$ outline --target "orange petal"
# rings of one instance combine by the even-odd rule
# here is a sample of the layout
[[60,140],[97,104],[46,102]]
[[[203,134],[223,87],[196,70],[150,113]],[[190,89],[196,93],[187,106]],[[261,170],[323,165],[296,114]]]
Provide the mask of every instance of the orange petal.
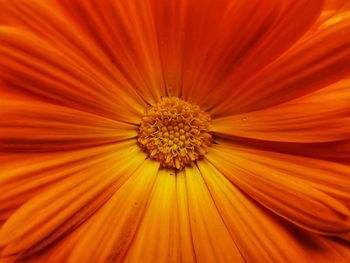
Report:
[[207,156],[208,160],[233,183],[246,193],[266,207],[282,217],[307,230],[324,235],[339,235],[350,231],[349,209],[343,204],[349,204],[350,196],[349,166],[313,159],[282,154],[217,144]]
[[[119,146],[114,144],[106,146],[93,147],[82,150],[43,153],[15,153],[17,154],[8,153],[0,154],[0,205],[0,219],[6,219],[22,204],[54,183],[82,170],[91,167],[100,162],[109,155],[116,150]],[[129,141],[121,145],[129,147],[135,142]]]
[[284,142],[301,142],[305,143],[318,142],[324,142],[342,140],[350,138],[350,78],[330,86],[321,90],[279,105],[263,110],[214,119],[212,126],[212,131],[219,135],[228,136],[236,136],[264,140]]
[[[91,166],[85,167],[65,166],[64,170],[68,175],[43,191],[39,193],[17,210],[7,221],[1,230],[0,235],[0,246],[5,247],[3,251],[3,256],[6,256],[19,254],[23,257],[33,254],[53,243],[67,233],[73,230],[88,218],[106,202],[121,186],[138,166],[143,162],[145,155],[139,151],[136,145],[131,149],[125,145],[121,145],[119,151],[117,148],[115,153],[110,153],[107,157]],[[13,189],[12,192],[21,192],[22,189]],[[81,168],[77,171],[71,171],[75,168]],[[48,178],[42,177],[42,181]],[[49,174],[52,177],[56,174]],[[38,186],[41,182],[36,182]],[[35,182],[36,181],[32,181],[32,186]]]
[[158,49],[158,45],[152,13],[149,1],[139,1],[133,0],[127,1],[110,1],[110,0],[94,2],[81,0],[68,1],[60,0],[60,3],[72,20],[74,20],[78,25],[99,47],[109,58],[127,81],[150,103],[158,102],[161,96],[165,96],[165,91]]
[[344,15],[345,14],[350,10],[350,2],[347,0],[325,0],[324,2],[324,6],[322,12],[320,16],[311,29],[311,31],[317,31],[327,25],[331,25],[340,21]]
[[[294,262],[311,262],[317,259],[317,262],[328,262],[333,261],[346,263],[345,258],[338,254],[333,247],[324,246],[320,239],[309,234],[303,231],[304,235],[300,237],[291,232],[289,226],[255,202],[246,196],[233,185],[212,165],[206,160],[198,161],[199,168],[219,212],[229,230],[231,235],[242,254],[246,262],[288,262],[291,260]],[[307,245],[307,242],[313,243],[314,246]]]
[[87,227],[89,220],[83,224],[83,225],[76,229],[60,240],[59,239],[58,243],[48,249],[43,250],[41,253],[36,254],[31,257],[24,259],[29,263],[40,263],[44,262],[57,263],[67,262],[75,245],[88,229]]
[[324,7],[325,10],[337,10],[341,9],[350,8],[350,2],[347,0],[325,0]]
[[125,182],[105,205],[99,210],[91,221],[85,235],[80,239],[71,256],[68,262],[105,262],[109,261],[114,262],[120,262],[124,257],[126,252],[132,241],[141,221],[152,190],[159,166],[159,164],[150,160],[146,160],[129,179]]
[[197,262],[245,262],[239,250],[233,240],[226,226],[222,220],[221,216],[199,171],[197,167],[188,167],[185,171],[186,186],[188,206],[190,225],[193,244]]
[[[230,140],[238,144],[248,146],[252,148],[261,149],[269,151],[276,152],[285,153],[293,155],[304,156],[318,159],[322,159],[340,163],[350,164],[350,139],[346,140],[320,143],[292,143],[284,142],[266,141],[250,139],[239,137],[230,136]],[[225,139],[216,138],[218,142],[225,140]]]
[[[124,94],[133,97],[133,106],[136,107],[145,103],[135,91],[133,85],[136,83],[131,83],[132,79],[127,79],[124,72],[119,71],[117,66],[107,52],[101,49],[79,26],[67,16],[66,11],[61,8],[55,1],[47,1],[35,0],[31,1],[21,0],[14,1],[8,0],[0,0],[0,14],[5,24],[13,26],[17,28],[26,29],[40,38],[51,43],[57,49],[79,64],[79,66],[85,70],[88,75],[99,78],[102,76],[110,82],[112,82],[114,87],[105,84],[103,88],[100,92],[104,89],[110,89],[110,92],[117,92],[120,96]],[[73,15],[77,17],[82,14],[82,10]],[[115,101],[127,99],[122,97]],[[90,29],[93,26],[89,25]]]
[[46,152],[60,150],[76,149],[116,142],[137,137],[137,130],[136,126],[119,122],[96,115],[56,105],[31,101],[7,100],[5,101],[0,101],[0,151],[23,152],[36,152],[41,151]]
[[195,262],[195,257],[193,248],[188,215],[188,203],[186,193],[185,177],[183,173],[177,174],[172,170],[160,170],[158,174],[150,200],[150,201],[139,228],[128,252],[125,261],[130,262]]
[[262,109],[276,105],[301,96],[325,87],[346,77],[350,74],[350,39],[348,36],[350,33],[350,16],[349,18],[318,31],[310,37],[307,37],[288,51],[281,57],[262,71],[252,79],[237,89],[227,97],[226,101],[223,101],[212,111],[215,116],[224,116],[229,114],[247,112]]
[[22,91],[43,100],[89,112],[113,119],[129,122],[138,123],[140,115],[143,109],[134,99],[117,87],[117,83],[113,82],[101,75],[97,76],[95,71],[89,73],[84,67],[84,60],[77,61],[66,53],[62,52],[48,43],[25,31],[9,27],[1,26],[0,31],[0,77],[13,89]]
[[[157,12],[158,16],[168,16],[162,21],[158,22],[160,32],[170,36],[181,33],[185,54],[175,54],[180,58],[184,57],[186,61],[166,59],[165,63],[173,63],[177,65],[184,65],[183,88],[184,97],[192,100],[208,109],[219,105],[229,94],[233,94],[240,85],[282,54],[303,35],[314,22],[320,13],[322,6],[322,1],[309,0],[295,1],[286,0],[280,1],[260,1],[256,0],[236,1],[220,1],[220,4],[209,1],[191,1],[187,8],[187,12],[182,16],[178,15],[173,17],[173,23],[171,20],[174,8],[169,4],[168,12]],[[171,52],[175,55],[173,45],[179,43],[170,38],[162,38],[166,41],[163,47],[165,55]],[[169,32],[169,22],[172,30]],[[183,17],[183,21],[177,21]]]
[[[162,69],[167,95],[174,96],[179,96],[184,95],[186,99],[189,99],[188,94],[193,85],[197,85],[197,80],[204,63],[209,48],[211,48],[219,35],[219,25],[222,21],[228,8],[229,1],[226,0],[215,3],[207,0],[200,1],[194,0],[167,1],[157,0],[151,0],[152,9],[157,36]],[[226,35],[222,34],[220,36],[224,37]],[[195,100],[195,97],[190,98]]]
[[[325,13],[322,17],[320,17],[319,22],[315,24],[313,29],[317,32],[317,31],[324,30],[325,28],[334,26],[336,24],[350,19],[350,3],[349,1],[348,5],[341,8],[337,10],[334,10],[326,12]],[[345,8],[346,10],[343,9]]]

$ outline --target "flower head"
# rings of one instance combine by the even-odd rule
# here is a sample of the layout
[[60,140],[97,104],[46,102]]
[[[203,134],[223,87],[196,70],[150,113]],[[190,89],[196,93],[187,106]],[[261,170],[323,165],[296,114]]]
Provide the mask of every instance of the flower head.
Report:
[[0,261],[9,262],[327,262],[349,262],[350,258],[350,14],[348,0],[218,0],[124,0],[0,0]]

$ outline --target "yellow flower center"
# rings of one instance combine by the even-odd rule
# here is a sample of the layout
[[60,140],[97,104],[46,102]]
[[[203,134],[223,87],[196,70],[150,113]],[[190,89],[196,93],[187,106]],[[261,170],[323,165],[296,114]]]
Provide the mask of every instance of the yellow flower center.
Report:
[[142,149],[149,154],[150,158],[159,161],[162,167],[182,169],[187,165],[191,165],[195,161],[203,157],[206,153],[208,148],[212,142],[212,137],[209,132],[210,124],[210,118],[209,114],[201,110],[198,105],[193,105],[183,100],[176,97],[164,97],[160,102],[148,108],[143,116],[139,131],[139,136],[138,141]]

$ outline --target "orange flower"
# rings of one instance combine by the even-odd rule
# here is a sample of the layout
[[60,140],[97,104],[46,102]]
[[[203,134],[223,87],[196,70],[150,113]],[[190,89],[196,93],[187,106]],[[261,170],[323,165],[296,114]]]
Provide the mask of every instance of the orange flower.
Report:
[[94,0],[0,0],[0,262],[323,262],[350,262],[350,22],[349,1],[293,0],[148,0],[142,1]]

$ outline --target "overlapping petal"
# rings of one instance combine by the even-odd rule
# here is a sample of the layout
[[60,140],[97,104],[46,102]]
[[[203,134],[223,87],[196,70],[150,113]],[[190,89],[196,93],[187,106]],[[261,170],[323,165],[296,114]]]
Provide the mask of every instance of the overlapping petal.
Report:
[[[201,104],[205,109],[220,102],[222,96],[227,92],[231,92],[235,85],[240,83],[273,60],[277,57],[298,39],[308,28],[320,13],[321,1],[300,1],[296,3],[292,1],[257,1],[253,0],[243,1],[198,1],[154,1],[154,13],[160,46],[160,52],[166,86],[168,93],[186,98]],[[229,76],[233,76],[230,82],[235,83],[224,91],[218,87],[220,83],[224,82]],[[209,101],[207,95],[220,92],[221,96],[210,96]],[[297,24],[294,17],[298,13]]]
[[[89,169],[95,165],[101,163],[109,155],[119,147],[111,146],[102,146],[73,151],[40,153],[1,153],[0,156],[1,167],[0,165],[1,183],[0,188],[1,192],[0,197],[1,205],[0,219],[7,219],[17,208],[28,200],[56,182],[64,179],[75,173]],[[130,142],[123,146],[132,146]]]
[[0,123],[1,128],[0,133],[0,152],[47,152],[61,150],[67,150],[83,148],[117,142],[137,137],[137,127],[133,125],[117,121],[74,109],[36,101],[24,100],[8,100],[4,101],[0,101],[0,112],[1,116]]
[[225,116],[240,113],[253,111],[270,107],[304,95],[325,87],[346,77],[350,74],[350,40],[348,36],[350,33],[350,18],[339,21],[339,22],[318,31],[310,37],[307,36],[277,60],[272,63],[243,85],[236,87],[228,83],[231,87],[233,92],[226,94],[227,98],[218,105],[212,111],[213,115],[217,117]]
[[[268,211],[262,208],[233,185],[211,164],[205,160],[198,163],[199,168],[216,206],[237,246],[247,262],[309,262],[315,260],[318,262],[328,262],[332,261],[341,262],[347,262],[347,257],[344,253],[346,248],[338,244],[331,244],[335,246],[324,246],[322,241],[318,237],[307,234],[303,237],[304,243],[300,243],[300,237],[294,234],[285,222],[277,220],[277,218]],[[341,254],[335,253],[336,249],[343,250]]]
[[196,258],[195,251],[192,244],[192,240],[191,229],[188,212],[188,201],[187,196],[185,174],[181,173],[175,174],[174,170],[160,170],[158,174],[150,200],[149,204],[146,210],[139,228],[124,261],[137,262],[191,262],[195,262]]
[[[123,121],[137,123],[142,109],[135,99],[129,95],[116,83],[95,72],[91,73],[84,68],[84,59],[76,60],[73,56],[63,52],[55,47],[32,34],[20,29],[12,27],[0,26],[0,78],[4,80],[12,89],[19,90],[23,92],[45,101],[89,112],[113,119]],[[74,53],[71,49],[70,53]]]
[[200,262],[213,262],[217,261],[222,262],[241,262],[245,261],[231,236],[218,210],[202,177],[200,172],[197,167],[186,168],[185,174],[186,176],[186,187],[190,222],[192,239],[197,261]]
[[[65,166],[55,173],[55,169],[51,167],[46,167],[36,173],[21,173],[8,170],[14,173],[1,183],[2,191],[1,198],[5,200],[4,204],[10,204],[9,199],[18,197],[39,187],[41,191],[28,201],[11,216],[0,231],[0,246],[4,248],[2,253],[4,257],[18,255],[25,257],[41,250],[73,230],[85,221],[110,199],[114,193],[118,190],[145,158],[136,145],[130,145],[130,143],[122,143],[102,158],[103,154],[90,163],[85,160],[84,164],[80,166],[75,163],[64,163]],[[14,179],[17,182],[22,176],[23,185],[17,189],[13,184]],[[47,186],[45,190],[42,186]]]
[[[134,108],[141,109],[144,104],[144,99],[139,96],[135,90],[140,84],[134,85],[133,79],[127,79],[125,75],[121,70],[117,68],[113,60],[105,50],[101,50],[101,47],[73,21],[67,16],[67,12],[63,10],[60,5],[64,1],[53,1],[49,0],[45,1],[37,0],[30,1],[22,0],[11,1],[7,0],[0,0],[0,14],[4,24],[9,25],[26,30],[40,38],[49,42],[63,53],[70,56],[69,58],[79,64],[80,68],[84,68],[88,75],[94,76],[98,78],[103,78],[107,81],[113,83],[113,87],[107,85],[100,90],[108,91],[112,94],[116,92],[120,95],[119,100],[128,100]],[[78,13],[73,15],[73,19],[81,14],[82,10]]]
[[84,262],[117,262],[123,259],[133,239],[143,217],[157,174],[159,164],[150,160],[146,160],[98,212],[90,223],[86,232],[74,249],[71,256],[68,261],[73,263],[81,261]]
[[314,27],[315,28],[326,25],[331,25],[340,21],[345,16],[349,14],[350,8],[350,2],[347,0],[325,0],[324,5],[323,11],[318,20],[315,24]]
[[207,156],[208,160],[218,169],[233,183],[243,191],[269,209],[286,219],[303,228],[316,233],[328,235],[342,235],[350,231],[349,206],[350,197],[349,166],[313,159],[257,150],[221,145],[216,145]]
[[347,10],[345,9],[350,8],[350,2],[347,0],[325,0],[324,5],[324,9],[327,10]]
[[[201,0],[96,1],[74,0],[0,0],[0,189],[0,258],[6,262],[158,262],[313,262],[346,262],[350,255],[348,244],[340,243],[338,237],[350,241],[350,101],[349,80],[339,81],[350,74],[350,29],[349,2],[344,0],[269,0],[221,1]],[[198,104],[212,114],[215,142],[206,157],[183,171],[161,169],[140,150],[135,139],[140,118],[147,105],[157,102],[161,96],[177,96]]]
[[59,2],[72,21],[74,21],[96,44],[111,61],[116,69],[147,102],[152,103],[159,101],[160,97],[166,95],[164,85],[163,75],[161,65],[158,48],[159,44],[156,35],[154,22],[152,16],[152,10],[149,1],[113,1],[109,0],[92,2],[81,0],[67,1],[63,0]]
[[311,143],[337,141],[350,139],[350,80],[346,79],[321,90],[276,106],[261,110],[252,112],[214,119],[212,129],[216,134],[226,136],[236,136],[261,140],[265,140],[283,142],[288,142]]
[[[273,152],[286,153],[291,155],[311,157],[312,158],[321,159],[346,164],[350,164],[350,140],[345,140],[328,142],[320,143],[299,143],[279,142],[250,139],[246,138],[230,136],[229,141],[252,148],[265,150]],[[217,139],[220,141],[219,136]]]

